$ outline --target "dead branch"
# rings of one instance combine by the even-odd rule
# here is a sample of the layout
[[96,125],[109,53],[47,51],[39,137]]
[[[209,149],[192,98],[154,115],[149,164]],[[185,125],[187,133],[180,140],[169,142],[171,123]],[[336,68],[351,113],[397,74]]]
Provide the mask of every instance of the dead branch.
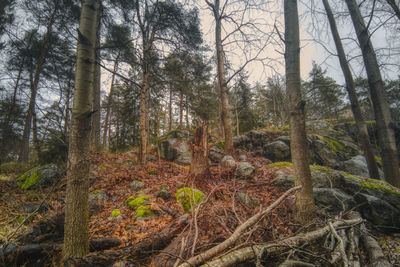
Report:
[[212,258],[214,256],[223,251],[235,243],[244,232],[249,228],[255,224],[261,219],[268,214],[275,208],[285,199],[294,192],[300,189],[302,186],[298,186],[292,188],[287,191],[272,204],[267,208],[261,211],[255,215],[250,218],[236,229],[232,235],[227,239],[223,242],[212,248],[196,256],[189,259],[184,263],[179,266],[182,267],[187,267],[194,266],[198,265],[207,260]]
[[[239,249],[231,252],[219,258],[206,263],[201,266],[208,267],[223,267],[234,266],[238,263],[256,259],[259,253],[264,252],[268,253],[268,255],[280,253],[293,247],[296,247],[304,243],[309,243],[322,237],[330,232],[330,227],[329,225],[322,228],[306,233],[302,233],[295,236],[284,239],[280,241],[264,244],[250,246]],[[355,219],[349,220],[337,221],[332,224],[335,229],[339,227],[351,226],[362,223],[362,219]]]
[[347,267],[348,265],[348,261],[345,249],[345,241],[337,232],[333,226],[331,222],[328,223],[330,224],[328,224],[333,235],[337,240],[338,242],[338,246],[336,251],[335,249],[335,254],[333,255],[331,263],[333,264],[341,259],[343,260],[343,263],[344,267]]

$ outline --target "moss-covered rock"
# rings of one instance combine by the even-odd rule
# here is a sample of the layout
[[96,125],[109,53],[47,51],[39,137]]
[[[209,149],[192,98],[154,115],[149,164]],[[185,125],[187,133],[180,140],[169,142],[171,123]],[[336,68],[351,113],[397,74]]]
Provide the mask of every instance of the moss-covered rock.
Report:
[[180,204],[182,205],[183,209],[187,212],[191,211],[197,207],[201,203],[206,199],[206,195],[198,189],[194,189],[189,187],[186,187],[179,189],[175,195],[175,197]]
[[138,206],[135,212],[136,217],[140,218],[143,217],[149,217],[153,215],[154,214],[150,207],[151,206],[140,205],[142,206]]
[[118,209],[114,209],[111,214],[111,217],[115,218],[121,215],[120,210]]
[[141,196],[136,198],[132,200],[130,200],[128,201],[129,198],[127,199],[128,203],[127,201],[128,206],[132,209],[136,209],[137,207],[141,205],[146,204],[149,202],[149,197],[147,196]]
[[36,167],[32,169],[25,173],[17,179],[17,186],[20,188],[25,190],[35,188],[39,186],[47,186],[52,184],[57,180],[60,178],[59,170],[58,169],[56,165],[44,165],[46,166],[42,166]]
[[275,168],[280,167],[278,168],[288,167],[292,167],[293,164],[290,162],[282,161],[280,162],[276,162],[268,165],[269,168]]

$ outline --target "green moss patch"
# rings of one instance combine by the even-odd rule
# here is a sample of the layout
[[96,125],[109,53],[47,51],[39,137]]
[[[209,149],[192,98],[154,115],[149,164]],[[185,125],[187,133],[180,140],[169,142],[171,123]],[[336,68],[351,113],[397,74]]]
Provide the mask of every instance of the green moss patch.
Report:
[[136,217],[149,217],[153,215],[153,213],[150,207],[151,206],[144,206],[140,205],[142,206],[138,206],[135,212]]
[[111,217],[115,218],[116,217],[120,216],[121,214],[119,209],[114,209],[111,214]]
[[26,190],[37,184],[38,181],[43,178],[43,174],[39,170],[32,172],[33,168],[32,170],[30,170],[25,173],[17,179],[17,186],[22,189]]
[[290,162],[286,162],[284,161],[282,162],[276,162],[268,165],[269,168],[284,167],[291,167],[294,165]]
[[346,149],[345,145],[336,139],[331,137],[324,137],[324,140],[331,150],[335,152],[340,152],[345,150]]
[[158,174],[156,170],[150,170],[146,172],[148,173],[146,174],[153,175],[157,175]]
[[316,165],[312,165],[310,166],[310,170],[311,172],[315,171],[319,171],[324,173],[328,173],[336,171],[330,168],[325,166]]
[[97,189],[97,190],[92,191],[92,194],[96,195],[100,193],[101,191]]
[[182,205],[183,209],[187,212],[192,211],[193,208],[195,208],[206,199],[206,195],[198,189],[194,189],[189,187],[186,187],[179,189],[175,195],[175,197],[180,204]]
[[[149,202],[149,197],[147,196],[141,196],[137,198],[129,201],[128,204],[128,205],[131,209],[135,209],[139,206],[145,204]],[[129,197],[127,200],[128,201]]]
[[362,186],[369,189],[376,190],[380,190],[389,193],[396,194],[400,195],[400,190],[392,186],[384,181],[372,179],[367,179],[360,182],[361,186]]

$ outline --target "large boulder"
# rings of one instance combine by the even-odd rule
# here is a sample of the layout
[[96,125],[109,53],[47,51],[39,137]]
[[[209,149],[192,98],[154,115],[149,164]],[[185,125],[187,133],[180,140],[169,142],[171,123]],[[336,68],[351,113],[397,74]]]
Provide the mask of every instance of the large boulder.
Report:
[[220,162],[224,156],[224,151],[220,149],[216,146],[212,146],[209,150],[209,159],[213,162]]
[[[361,155],[358,155],[346,161],[344,161],[341,169],[351,174],[366,177],[370,177],[367,164],[365,157]],[[379,169],[379,171],[380,177],[384,177],[384,173]]]
[[[340,211],[346,209],[357,208],[363,217],[376,225],[381,229],[390,232],[400,232],[400,190],[383,181],[355,176],[340,171],[336,171],[325,167],[315,167],[312,168],[312,180],[315,200],[317,204],[331,211]],[[293,175],[277,170],[276,175],[275,184],[284,187],[288,188],[294,185]]]
[[311,149],[313,153],[314,158],[313,161],[314,162],[319,165],[327,166],[331,167],[335,167],[338,163],[336,159],[336,154],[328,145],[328,144],[321,140],[313,140],[312,144],[311,145]]
[[233,140],[235,148],[243,148],[249,150],[253,150],[262,149],[265,144],[271,141],[270,140],[269,136],[264,132],[255,130],[252,130],[245,135],[237,136],[234,137]]
[[273,161],[284,161],[289,159],[290,155],[290,149],[288,145],[281,141],[275,141],[273,142],[268,144],[264,146],[264,153],[263,151],[264,156]]
[[52,164],[52,165],[39,166],[32,169],[21,176],[17,180],[17,186],[22,189],[34,189],[34,188],[50,186],[56,182],[61,178],[60,171],[56,165]]
[[186,139],[172,138],[170,138],[160,142],[160,156],[164,159],[182,164],[190,164],[191,157],[191,153]]

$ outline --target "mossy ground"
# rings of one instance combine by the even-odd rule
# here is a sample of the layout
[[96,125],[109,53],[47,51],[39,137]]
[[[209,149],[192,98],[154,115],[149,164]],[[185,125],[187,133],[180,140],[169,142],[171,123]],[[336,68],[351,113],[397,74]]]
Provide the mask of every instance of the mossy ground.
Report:
[[119,209],[114,209],[111,214],[111,217],[115,218],[116,217],[120,216],[121,214]]
[[35,170],[37,171],[32,172],[32,170],[29,170],[17,179],[17,184],[19,188],[26,190],[37,184],[38,181],[43,178],[43,175],[40,170]]
[[[131,209],[135,209],[139,206],[141,205],[149,202],[149,197],[147,196],[141,196],[137,198],[129,201],[128,204]],[[127,201],[129,199],[128,197]]]
[[276,162],[268,165],[269,168],[284,167],[291,167],[294,165],[290,162],[286,162],[284,161],[282,162]]
[[153,213],[150,207],[151,206],[144,206],[142,205],[138,207],[137,208],[135,212],[136,217],[149,217],[153,215]]

